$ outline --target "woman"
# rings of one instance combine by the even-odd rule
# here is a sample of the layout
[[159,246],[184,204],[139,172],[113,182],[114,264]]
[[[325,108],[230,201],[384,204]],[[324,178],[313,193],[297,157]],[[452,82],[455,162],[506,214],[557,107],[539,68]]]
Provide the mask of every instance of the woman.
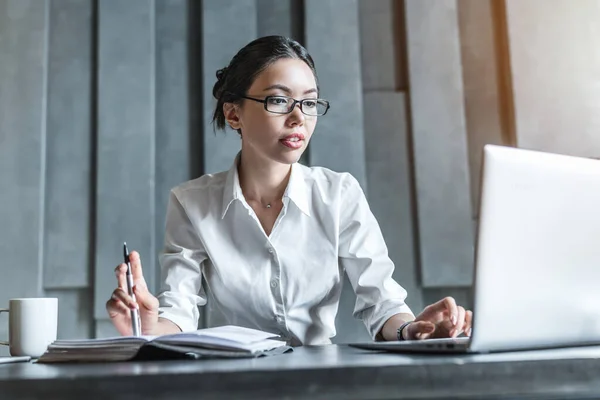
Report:
[[241,150],[229,171],[203,176],[172,189],[167,214],[165,248],[160,260],[162,271],[162,290],[157,299],[148,290],[143,277],[139,253],[131,252],[131,259],[137,303],[127,294],[124,263],[116,268],[118,286],[106,306],[114,326],[123,335],[131,334],[130,308],[140,308],[143,334],[157,335],[197,329],[199,315],[198,306],[206,304],[208,297],[230,323],[281,334],[293,344],[326,344],[336,334],[334,324],[341,292],[343,273],[347,273],[357,297],[354,315],[363,320],[374,340],[397,340],[454,337],[464,332],[470,334],[472,313],[459,306],[449,297],[427,307],[416,318],[405,303],[406,291],[391,278],[394,266],[390,259],[380,230],[357,181],[349,173],[337,173],[320,167],[308,168],[297,163],[308,144],[319,117],[326,114],[330,103],[318,98],[319,88],[313,60],[299,43],[281,36],[270,36],[255,40],[239,51],[227,67],[218,71],[213,93],[217,101],[213,121],[220,130],[228,125],[241,136]]

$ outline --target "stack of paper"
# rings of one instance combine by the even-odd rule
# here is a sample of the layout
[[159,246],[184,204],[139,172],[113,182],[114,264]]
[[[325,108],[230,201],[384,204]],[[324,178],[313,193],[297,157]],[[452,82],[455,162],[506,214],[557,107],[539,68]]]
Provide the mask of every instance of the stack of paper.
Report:
[[29,362],[32,358],[28,356],[10,356],[8,357],[0,357],[0,364],[14,363],[25,362]]
[[192,332],[179,333],[170,335],[133,337],[129,336],[100,339],[68,340],[58,340],[52,343],[37,362],[46,363],[84,361],[86,362],[101,361],[120,361],[144,358],[141,354],[159,351],[186,354],[191,358],[212,357],[254,357],[275,349],[287,347],[285,342],[273,339],[277,335],[253,329],[234,326],[223,326],[212,328],[202,329]]

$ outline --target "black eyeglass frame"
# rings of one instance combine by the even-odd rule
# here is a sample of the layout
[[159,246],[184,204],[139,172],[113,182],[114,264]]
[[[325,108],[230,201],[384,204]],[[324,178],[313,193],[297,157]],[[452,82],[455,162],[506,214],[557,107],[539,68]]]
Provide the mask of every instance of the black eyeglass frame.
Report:
[[[320,98],[314,99],[308,99],[298,100],[288,96],[272,95],[266,96],[263,100],[243,95],[237,95],[238,97],[258,102],[263,103],[265,111],[272,113],[282,115],[288,114],[292,112],[296,106],[296,104],[300,104],[300,109],[302,113],[308,116],[321,116],[325,115],[330,108],[330,104],[329,101]],[[267,109],[268,100],[271,98],[285,98],[293,100],[293,104],[288,112],[276,112]],[[307,114],[303,109],[303,101],[314,101],[318,102],[320,101],[325,103],[326,107],[325,111],[321,114],[314,115],[312,114]]]

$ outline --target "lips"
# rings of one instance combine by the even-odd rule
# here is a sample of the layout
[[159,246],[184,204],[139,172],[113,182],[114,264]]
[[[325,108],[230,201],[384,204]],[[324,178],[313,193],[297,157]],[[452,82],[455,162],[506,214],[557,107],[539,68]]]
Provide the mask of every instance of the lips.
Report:
[[288,135],[280,139],[280,143],[285,146],[292,149],[298,149],[302,147],[305,138],[303,134],[298,133],[294,133],[289,135]]

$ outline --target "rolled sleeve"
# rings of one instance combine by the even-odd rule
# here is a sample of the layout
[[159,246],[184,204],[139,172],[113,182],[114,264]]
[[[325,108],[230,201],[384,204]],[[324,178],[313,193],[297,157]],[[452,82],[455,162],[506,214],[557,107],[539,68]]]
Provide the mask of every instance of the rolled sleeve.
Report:
[[206,305],[206,296],[202,286],[202,275],[201,266],[206,257],[205,249],[193,225],[178,198],[175,191],[171,191],[167,212],[164,249],[159,258],[161,269],[161,289],[158,296],[159,304],[159,317],[168,319],[180,327],[181,331],[192,331],[198,328],[199,313],[198,306]]
[[413,313],[405,301],[408,292],[392,278],[394,265],[388,254],[387,248],[380,228],[368,205],[365,195],[356,179],[348,174],[342,189],[342,196],[344,200],[341,204],[340,215],[339,253],[340,263],[346,272],[357,297],[353,316],[362,320],[374,340],[386,321],[392,316],[399,313]]

